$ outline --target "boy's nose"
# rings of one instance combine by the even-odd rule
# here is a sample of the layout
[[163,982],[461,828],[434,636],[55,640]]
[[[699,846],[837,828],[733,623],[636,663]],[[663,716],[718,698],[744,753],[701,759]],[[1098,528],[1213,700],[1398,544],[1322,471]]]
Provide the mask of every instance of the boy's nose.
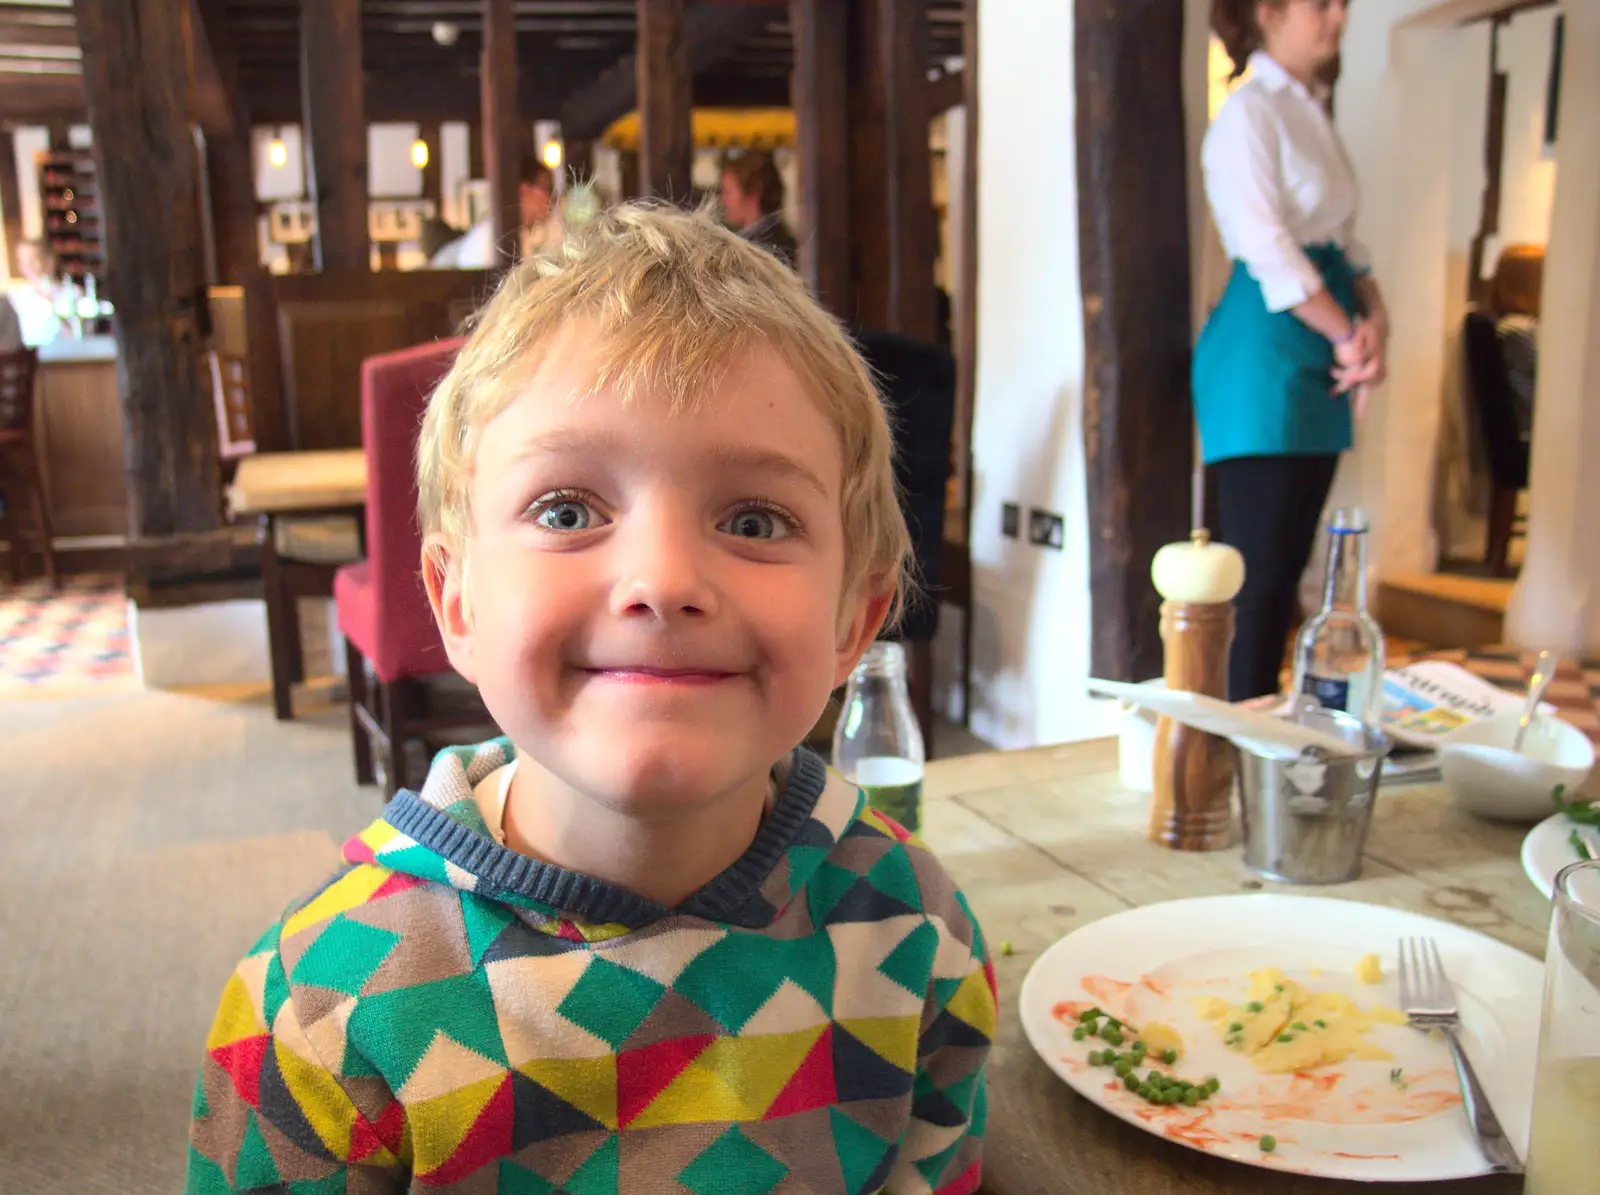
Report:
[[704,540],[674,519],[654,519],[637,521],[617,546],[621,552],[613,594],[613,615],[647,615],[665,619],[681,615],[709,615],[716,611],[716,596],[703,567]]

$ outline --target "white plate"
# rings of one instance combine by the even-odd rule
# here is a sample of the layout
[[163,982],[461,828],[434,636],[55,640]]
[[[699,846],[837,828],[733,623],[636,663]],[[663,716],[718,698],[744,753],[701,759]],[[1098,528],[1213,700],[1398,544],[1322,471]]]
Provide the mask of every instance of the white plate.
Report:
[[[1303,1076],[1264,1076],[1218,1040],[1215,1027],[1199,1019],[1192,998],[1203,993],[1243,1001],[1248,971],[1273,965],[1315,991],[1343,991],[1365,1008],[1377,1003],[1399,1008],[1396,949],[1402,936],[1433,936],[1459,995],[1464,1045],[1519,1156],[1526,1154],[1543,979],[1541,963],[1479,933],[1403,911],[1339,900],[1265,894],[1200,898],[1145,906],[1093,922],[1060,940],[1037,960],[1021,987],[1020,1012],[1025,1034],[1046,1063],[1079,1094],[1132,1124],[1192,1148],[1267,1168],[1360,1181],[1450,1180],[1488,1172],[1468,1126],[1447,1049],[1441,1041],[1401,1026],[1377,1025],[1369,1039],[1395,1054],[1394,1062],[1350,1061]],[[1222,1091],[1199,1108],[1149,1105],[1085,1061],[1097,1038],[1078,1043],[1052,1010],[1061,1002],[1097,1003],[1136,1025],[1156,1019],[1179,1029],[1189,1051],[1175,1070],[1184,1079],[1218,1075]],[[1363,985],[1354,978],[1355,962],[1368,951],[1379,954],[1385,974],[1381,985]],[[1273,1154],[1260,1151],[1260,1137],[1271,1134],[1279,1142]],[[1390,1082],[1391,1068],[1401,1067],[1405,1089]],[[1120,996],[1106,979],[1132,985]]]
[[[1580,857],[1571,844],[1570,835],[1578,827],[1559,812],[1535,826],[1524,839],[1521,850],[1521,862],[1526,875],[1547,899],[1552,899],[1556,874],[1567,865],[1580,861]],[[1600,840],[1600,827],[1585,827],[1591,841]]]

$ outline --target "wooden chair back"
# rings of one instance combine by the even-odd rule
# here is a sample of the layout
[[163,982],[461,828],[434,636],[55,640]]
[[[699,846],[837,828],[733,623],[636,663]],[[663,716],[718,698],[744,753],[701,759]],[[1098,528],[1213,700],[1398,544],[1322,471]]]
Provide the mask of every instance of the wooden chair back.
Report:
[[235,461],[256,451],[252,422],[252,407],[247,363],[243,357],[211,351],[208,355],[218,427],[219,457],[225,461]]
[[26,348],[0,354],[0,438],[21,439],[31,435],[35,408],[34,386],[37,369],[37,349]]

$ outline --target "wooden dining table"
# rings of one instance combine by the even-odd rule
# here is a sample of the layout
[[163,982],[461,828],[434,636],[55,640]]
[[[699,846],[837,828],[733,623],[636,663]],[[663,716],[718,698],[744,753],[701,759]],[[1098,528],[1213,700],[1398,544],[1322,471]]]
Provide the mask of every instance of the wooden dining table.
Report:
[[992,1195],[1325,1195],[1361,1191],[1513,1195],[1523,1187],[1521,1177],[1493,1176],[1451,1182],[1372,1185],[1308,1177],[1241,1164],[1178,1145],[1128,1124],[1080,1097],[1051,1071],[1026,1041],[1017,1014],[1017,994],[1028,969],[1044,950],[1077,927],[1133,907],[1179,898],[1272,891],[1367,902],[1421,913],[1483,933],[1542,959],[1551,906],[1522,873],[1518,852],[1526,828],[1485,823],[1457,808],[1442,784],[1385,788],[1379,794],[1361,876],[1348,884],[1310,888],[1266,882],[1244,867],[1238,849],[1180,853],[1147,841],[1148,795],[1130,790],[1120,780],[1115,739],[1029,750],[988,753],[931,762],[926,772],[923,836],[963,887],[995,953],[1001,1022],[988,1070],[989,1106],[982,1191]]
[[[242,458],[227,492],[230,513],[235,519],[256,518],[261,526],[261,571],[266,614],[274,712],[279,721],[293,717],[291,686],[305,679],[297,603],[299,598],[331,596],[335,567],[365,554],[366,457],[361,448],[345,450],[263,453]],[[295,550],[297,537],[305,550]]]

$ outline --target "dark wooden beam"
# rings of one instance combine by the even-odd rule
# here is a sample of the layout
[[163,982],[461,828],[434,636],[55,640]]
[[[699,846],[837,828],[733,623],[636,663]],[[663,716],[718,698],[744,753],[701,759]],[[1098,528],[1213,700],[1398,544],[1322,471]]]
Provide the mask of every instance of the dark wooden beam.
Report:
[[1499,232],[1502,199],[1509,74],[1500,69],[1498,52],[1500,35],[1506,20],[1498,18],[1491,21],[1484,151],[1485,183],[1481,198],[1479,226],[1470,244],[1469,254],[1468,299],[1476,303],[1487,298],[1491,283],[1483,277],[1483,268],[1488,240]]
[[978,246],[979,210],[978,166],[980,121],[978,85],[979,40],[978,33],[978,0],[965,0],[963,16],[964,167],[961,177],[962,208],[958,242],[953,341],[957,372],[955,451],[962,512],[959,558],[967,564],[946,583],[961,586],[954,594],[963,611],[961,645],[962,725],[970,725],[974,631],[971,558],[974,482],[973,436],[978,348],[977,321],[979,258]]
[[1183,8],[1166,0],[1077,0],[1074,6],[1080,261],[1086,349],[1083,427],[1087,472],[1093,676],[1139,681],[1160,673],[1163,660],[1158,624],[1159,597],[1150,582],[1150,564],[1158,547],[1183,538],[1189,529],[1193,431],[1190,392],[1191,321],[1186,169],[1187,144],[1182,88]]
[[937,308],[934,266],[938,253],[938,234],[932,198],[926,75],[927,22],[924,0],[875,0],[880,31],[876,44],[881,85],[885,93],[885,171],[890,265],[888,330],[926,342],[937,339]]
[[426,144],[428,151],[427,165],[421,168],[421,193],[423,198],[433,202],[436,214],[443,217],[441,172],[442,150],[440,121],[434,120],[419,122],[419,137]]
[[517,62],[513,0],[483,0],[485,31],[481,73],[484,144],[494,240],[508,264],[516,259],[521,218],[518,197],[521,157],[531,149],[531,132],[520,119],[517,110]]
[[85,120],[87,103],[81,74],[46,76],[0,73],[0,114],[10,124],[49,124],[59,120],[71,122]]
[[208,140],[230,134],[235,126],[233,104],[238,94],[229,90],[216,56],[204,8],[212,9],[211,18],[220,31],[225,30],[226,17],[217,0],[188,0],[190,25],[194,31],[193,67],[194,71],[194,99],[193,104],[195,120]]
[[880,73],[878,6],[876,0],[851,4],[851,20],[846,45],[847,94],[850,117],[849,132],[850,293],[852,308],[843,316],[850,325],[867,329],[890,330],[889,290],[891,268],[888,237],[887,144],[887,100]]
[[964,70],[942,72],[927,84],[926,104],[931,117],[965,103],[967,90]]
[[815,295],[837,316],[848,321],[853,315],[850,269],[850,121],[847,72],[847,49],[850,32],[850,0],[790,0],[795,62],[791,88],[796,119],[800,223],[799,242],[801,272]]
[[76,9],[103,214],[108,267],[107,292],[116,304],[114,319],[128,476],[130,531],[133,541],[211,531],[219,525],[221,510],[215,415],[203,354],[205,349],[205,294],[197,161],[191,130],[191,30],[188,7],[163,0],[77,0]]
[[[684,9],[683,36],[690,77],[700,74],[730,58],[746,41],[786,15],[783,3],[720,3],[715,0],[700,0]],[[636,55],[628,53],[563,102],[559,115],[564,135],[571,138],[598,138],[612,122],[631,111],[638,101]]]
[[639,101],[641,182],[647,194],[685,201],[692,193],[693,138],[692,133],[692,80],[684,37],[684,0],[636,0],[638,33],[636,64],[636,89]]
[[206,163],[218,280],[229,285],[243,285],[248,274],[261,268],[250,109],[239,83],[237,57],[224,0],[198,0],[192,13],[197,42],[205,42],[205,57],[211,61],[221,96],[221,110],[227,121],[221,128],[206,131]]
[[367,128],[362,68],[361,0],[319,0],[301,5],[301,72],[303,120],[308,148],[308,190],[316,209],[315,263],[318,270],[364,270],[370,268],[367,181]]
[[20,48],[29,46],[62,47],[78,47],[78,37],[69,11],[58,14],[24,13],[13,15],[0,15],[0,48],[13,55],[21,52]]
[[20,214],[20,192],[13,134],[9,129],[0,129],[0,217],[3,221],[3,232],[7,254],[5,263],[9,274],[13,277],[17,276],[16,248],[22,237]]

